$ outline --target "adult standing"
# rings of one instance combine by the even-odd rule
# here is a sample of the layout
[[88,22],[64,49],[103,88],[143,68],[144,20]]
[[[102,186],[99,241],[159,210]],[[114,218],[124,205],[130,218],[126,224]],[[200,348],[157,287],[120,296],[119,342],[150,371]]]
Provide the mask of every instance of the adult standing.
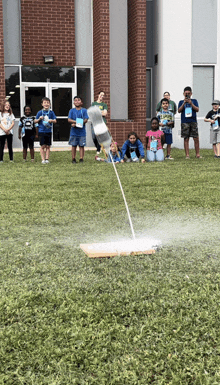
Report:
[[[107,105],[104,101],[105,96],[105,92],[104,91],[100,91],[98,95],[98,97],[97,101],[93,102],[92,105],[93,106],[97,106],[100,110],[102,115],[103,121],[104,119],[105,125],[107,123],[106,118],[108,110],[108,106]],[[101,150],[101,148],[99,144],[93,129],[92,127],[92,138],[97,150],[97,154],[99,154]]]
[[[170,99],[170,94],[167,90],[165,93],[164,91],[163,98],[164,98],[168,99],[169,103],[168,111],[172,112],[175,115],[177,111],[177,107],[175,102],[171,100]],[[162,105],[161,101],[157,104],[156,111],[157,112],[161,111],[162,107]]]
[[192,91],[191,87],[188,86],[184,88],[183,96],[184,94],[184,100],[180,100],[178,106],[178,112],[181,113],[181,137],[184,138],[184,146],[186,157],[186,159],[189,159],[189,137],[193,137],[196,154],[196,158],[201,158],[199,151],[199,137],[198,133],[197,114],[199,110],[199,105],[197,99],[191,99]]

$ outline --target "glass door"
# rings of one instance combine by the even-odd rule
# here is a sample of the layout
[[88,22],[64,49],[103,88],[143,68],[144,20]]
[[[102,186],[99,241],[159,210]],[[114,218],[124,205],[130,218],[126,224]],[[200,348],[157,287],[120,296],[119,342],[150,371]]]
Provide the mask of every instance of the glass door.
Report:
[[55,83],[49,83],[49,93],[51,101],[52,108],[55,113],[57,117],[57,122],[53,128],[53,145],[60,146],[64,146],[68,145],[69,136],[70,130],[70,126],[68,122],[68,117],[69,111],[73,105],[73,98],[75,95],[76,89],[75,84]]
[[[73,105],[73,98],[76,94],[76,87],[75,83],[48,83],[21,83],[21,116],[23,116],[24,110],[24,106],[27,105],[31,106],[33,114],[34,116],[41,108],[41,101],[44,96],[49,97],[51,101],[51,107],[57,117],[57,123],[53,125],[52,145],[61,146],[67,146],[69,138],[70,126],[68,122],[68,114]],[[38,142],[36,142],[34,146],[38,147]]]

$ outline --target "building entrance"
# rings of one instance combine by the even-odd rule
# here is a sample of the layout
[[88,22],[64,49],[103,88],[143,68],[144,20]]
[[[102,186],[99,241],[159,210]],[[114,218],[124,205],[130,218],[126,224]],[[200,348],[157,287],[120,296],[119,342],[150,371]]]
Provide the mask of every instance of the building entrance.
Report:
[[[58,146],[67,146],[69,138],[70,126],[68,123],[68,114],[73,105],[73,98],[76,94],[76,83],[53,83],[47,82],[43,83],[39,82],[38,83],[23,82],[21,85],[21,102],[22,112],[25,105],[30,105],[34,116],[41,108],[41,101],[44,96],[48,97],[51,101],[51,108],[55,113],[57,117],[57,124],[53,125],[52,144]],[[38,147],[37,142],[36,143],[36,147]]]

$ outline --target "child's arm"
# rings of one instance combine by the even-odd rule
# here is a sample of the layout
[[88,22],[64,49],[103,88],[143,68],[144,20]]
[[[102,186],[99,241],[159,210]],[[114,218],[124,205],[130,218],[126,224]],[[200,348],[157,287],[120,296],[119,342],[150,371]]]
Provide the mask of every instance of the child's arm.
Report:
[[37,114],[36,119],[35,117],[34,123],[39,123],[41,119],[42,120],[43,120],[43,116],[40,110]]
[[76,121],[72,119],[68,118],[68,123],[70,123],[72,127],[76,126]]
[[142,157],[141,162],[143,163],[145,162],[145,158],[144,147],[141,141],[139,139],[138,141],[138,148],[140,153],[141,159]]
[[21,138],[21,133],[22,127],[22,123],[20,120],[19,124],[18,137],[20,140]]
[[6,135],[9,135],[10,133],[10,132],[14,126],[15,123],[13,119],[12,123],[8,129],[7,128]]
[[214,122],[216,121],[210,118],[207,119],[206,117],[204,120],[206,122],[210,122],[212,124],[216,123]]

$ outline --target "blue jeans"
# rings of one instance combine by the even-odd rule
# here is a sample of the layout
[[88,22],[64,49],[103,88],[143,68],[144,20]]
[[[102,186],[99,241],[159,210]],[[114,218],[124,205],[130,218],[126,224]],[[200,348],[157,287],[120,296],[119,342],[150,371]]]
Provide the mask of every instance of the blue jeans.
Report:
[[164,161],[164,154],[162,149],[160,149],[155,152],[150,150],[147,150],[147,161],[151,162],[156,161]]

